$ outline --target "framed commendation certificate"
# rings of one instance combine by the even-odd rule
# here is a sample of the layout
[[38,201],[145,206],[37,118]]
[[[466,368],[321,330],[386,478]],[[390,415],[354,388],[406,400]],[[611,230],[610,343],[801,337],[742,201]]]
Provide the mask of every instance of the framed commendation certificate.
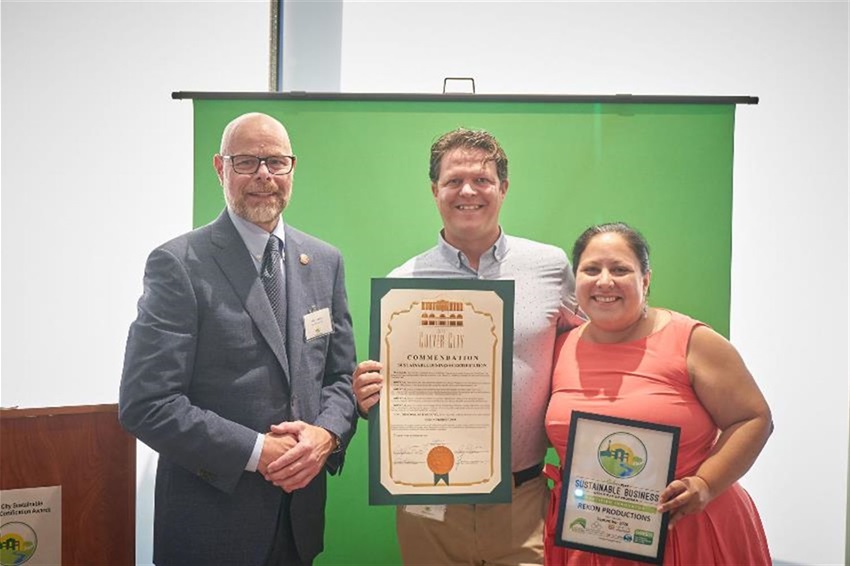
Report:
[[370,342],[370,357],[383,363],[384,384],[380,401],[369,413],[370,504],[509,503],[512,484],[510,448],[514,281],[404,278],[406,279],[372,279]]
[[662,564],[667,531],[668,515],[656,512],[661,492],[673,480],[677,457],[680,429],[676,427],[572,411],[566,457],[563,466],[562,490],[559,506],[555,543],[560,546],[656,564]]

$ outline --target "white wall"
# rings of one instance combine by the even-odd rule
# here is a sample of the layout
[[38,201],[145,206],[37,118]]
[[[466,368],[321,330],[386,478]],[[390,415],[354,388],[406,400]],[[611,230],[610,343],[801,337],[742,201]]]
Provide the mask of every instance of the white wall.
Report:
[[[737,109],[732,302],[732,336],[773,407],[777,432],[744,482],[759,506],[776,562],[834,565],[845,561],[848,436],[848,2],[820,3],[344,2],[340,62],[326,62],[312,74],[307,68],[309,43],[298,42],[286,56],[303,63],[285,89],[379,92],[439,92],[445,76],[474,76],[480,93],[758,95],[762,103]],[[212,2],[28,3],[3,0],[0,9],[2,48],[2,347],[0,405],[40,406],[115,402],[127,327],[134,316],[145,256],[154,245],[191,227],[192,103],[170,100],[171,91],[262,91],[267,88],[268,2]],[[150,562],[151,457],[140,449],[139,563]],[[42,273],[46,261],[61,275],[48,280]],[[42,247],[53,251],[42,261]]]

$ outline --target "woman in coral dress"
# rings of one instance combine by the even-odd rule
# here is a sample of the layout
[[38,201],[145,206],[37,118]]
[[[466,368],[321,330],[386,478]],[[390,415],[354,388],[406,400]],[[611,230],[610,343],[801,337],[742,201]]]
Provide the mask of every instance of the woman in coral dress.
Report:
[[[590,321],[559,338],[556,347],[552,394],[546,418],[548,436],[563,463],[573,410],[681,427],[675,478],[661,493],[658,512],[670,512],[664,559],[665,565],[751,565],[772,563],[759,515],[748,493],[736,482],[756,460],[773,428],[769,407],[738,353],[727,340],[703,324],[673,311],[648,307],[646,300],[651,278],[648,247],[642,236],[628,225],[617,223],[591,227],[580,236],[573,249],[577,300]],[[629,560],[554,545],[560,489],[560,472],[551,467],[546,472],[555,482],[546,524],[546,565],[576,565],[625,566]]]

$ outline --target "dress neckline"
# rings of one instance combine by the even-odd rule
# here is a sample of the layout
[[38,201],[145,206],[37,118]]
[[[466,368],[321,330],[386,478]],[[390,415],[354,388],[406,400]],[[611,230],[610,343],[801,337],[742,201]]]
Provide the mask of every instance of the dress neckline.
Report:
[[661,327],[654,330],[645,336],[621,342],[598,342],[584,338],[584,334],[592,321],[587,321],[577,329],[579,332],[577,340],[583,344],[588,344],[606,347],[609,346],[616,346],[629,345],[648,340],[649,338],[659,334],[670,326],[674,318],[674,312],[665,308],[654,307],[656,311],[667,313],[670,317]]

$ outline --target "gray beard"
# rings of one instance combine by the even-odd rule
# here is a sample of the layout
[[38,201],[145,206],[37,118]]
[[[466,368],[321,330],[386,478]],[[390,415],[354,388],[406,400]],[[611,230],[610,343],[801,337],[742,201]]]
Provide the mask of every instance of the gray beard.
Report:
[[228,204],[235,214],[252,223],[268,223],[273,221],[280,216],[287,203],[279,196],[275,196],[275,202],[270,204],[250,207],[241,199],[234,202],[228,200]]

